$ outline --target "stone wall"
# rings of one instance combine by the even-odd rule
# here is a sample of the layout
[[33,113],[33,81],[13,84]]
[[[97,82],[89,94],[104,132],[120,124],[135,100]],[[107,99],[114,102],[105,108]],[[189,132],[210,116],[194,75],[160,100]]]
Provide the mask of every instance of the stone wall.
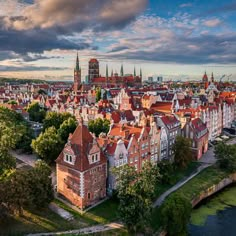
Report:
[[[229,177],[227,178],[225,178],[217,184],[214,185],[210,187],[204,191],[199,194],[198,197],[194,198],[191,202],[193,208],[194,207],[200,202],[204,199],[216,193],[226,187],[230,185],[231,184],[236,182],[236,173],[229,175]],[[159,232],[158,235],[159,236],[166,236],[167,234],[167,232],[163,230],[164,231]]]
[[204,199],[216,193],[224,188],[229,185],[235,182],[236,182],[236,173],[234,174],[229,175],[229,177],[224,179],[217,184],[214,185],[210,187],[204,191],[202,192],[195,198],[191,201],[192,207],[196,206],[196,205]]

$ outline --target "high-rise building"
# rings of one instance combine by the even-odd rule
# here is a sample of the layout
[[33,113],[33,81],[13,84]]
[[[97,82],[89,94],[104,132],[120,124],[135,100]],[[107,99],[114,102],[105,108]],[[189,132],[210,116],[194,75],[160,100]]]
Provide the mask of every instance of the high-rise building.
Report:
[[81,69],[79,65],[79,59],[78,54],[77,52],[76,65],[74,71],[74,91],[76,94],[78,90],[81,85]]
[[91,83],[92,79],[94,78],[98,78],[99,76],[99,63],[97,59],[93,58],[91,60],[90,58],[88,72],[89,78],[88,76],[89,80],[88,82]]

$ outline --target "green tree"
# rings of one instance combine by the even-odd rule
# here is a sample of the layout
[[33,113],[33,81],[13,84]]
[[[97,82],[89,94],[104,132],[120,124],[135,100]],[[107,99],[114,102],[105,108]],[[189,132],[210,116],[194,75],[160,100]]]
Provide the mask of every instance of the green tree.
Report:
[[4,173],[4,172],[15,168],[16,166],[16,161],[15,159],[12,155],[11,156],[7,150],[1,150],[0,148],[0,175],[1,177]]
[[32,147],[35,153],[37,153],[39,156],[41,158],[48,163],[53,163],[58,156],[59,154],[62,150],[64,146],[60,136],[57,133],[57,131],[55,127],[51,127],[47,129],[46,128],[45,132],[40,134],[38,138],[33,140],[32,143]]
[[110,121],[106,119],[103,119],[99,118],[95,120],[90,120],[88,123],[88,127],[89,131],[93,133],[98,137],[100,133],[105,133],[107,134],[109,130],[110,125]]
[[14,212],[17,211],[19,215],[22,215],[24,206],[28,205],[29,201],[29,191],[27,177],[27,172],[22,170],[15,170],[8,176],[4,179],[5,187],[4,201],[7,205],[9,210]]
[[77,123],[75,119],[71,117],[70,118],[64,121],[60,126],[60,127],[57,132],[58,132],[59,135],[64,143],[66,143],[69,135],[70,133],[74,134],[73,133],[77,126]]
[[117,190],[119,202],[119,206],[118,210],[120,218],[125,224],[130,232],[136,232],[139,230],[144,230],[146,226],[148,226],[150,222],[152,209],[152,201],[154,194],[156,184],[160,177],[158,168],[156,165],[152,165],[150,162],[144,164],[141,172],[139,173],[132,167],[126,165],[120,168],[115,168],[113,171],[116,177],[117,183]]
[[235,172],[236,170],[236,145],[227,145],[226,143],[222,142],[220,142],[215,148],[215,154],[217,161],[217,163],[221,169],[228,171],[231,173]]
[[28,106],[27,111],[29,114],[29,115],[30,120],[37,122],[43,123],[42,122],[46,115],[46,111],[42,108],[40,106],[38,102],[34,102],[32,103]]
[[46,116],[43,122],[43,124],[44,130],[45,130],[50,127],[54,126],[57,129],[59,129],[61,124],[66,120],[73,117],[75,117],[70,114],[70,113],[65,112],[65,113],[48,112],[47,112]]
[[177,167],[182,168],[186,168],[188,165],[192,160],[191,142],[191,140],[181,136],[177,136],[175,142],[173,149],[174,153],[174,162]]
[[30,128],[28,123],[23,119],[22,115],[12,110],[5,108],[0,108],[0,149],[3,150],[8,150],[16,147],[17,148],[21,148],[25,150],[30,150],[30,146],[32,138],[32,131]]
[[10,171],[3,176],[0,177],[0,209],[10,212],[17,212],[21,215],[23,211],[23,208],[29,208],[27,207],[36,208],[41,208],[46,206],[52,201],[53,197],[53,190],[50,177],[51,171],[50,167],[43,161],[38,161],[33,169],[25,170],[16,170]]
[[158,163],[158,167],[160,172],[161,178],[161,180],[160,180],[162,184],[171,184],[172,182],[174,170],[174,167],[172,162],[168,160],[162,160],[162,161]]
[[99,86],[96,90],[96,102],[100,101],[101,99],[101,89]]
[[183,196],[179,194],[175,193],[174,193],[166,199],[161,207],[161,221],[163,226],[166,230],[170,236],[182,236],[187,235],[187,225],[189,221],[192,208],[191,203]]
[[50,174],[51,176],[51,168],[43,161],[40,160],[36,162],[35,166],[32,170],[28,171],[28,175],[29,201],[29,205],[32,207],[37,208],[41,208],[47,206],[53,199],[53,189]]

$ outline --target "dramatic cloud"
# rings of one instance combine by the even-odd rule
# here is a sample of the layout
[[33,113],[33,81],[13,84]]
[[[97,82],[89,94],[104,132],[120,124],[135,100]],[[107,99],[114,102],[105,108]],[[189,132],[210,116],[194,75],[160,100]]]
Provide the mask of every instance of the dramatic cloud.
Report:
[[99,0],[101,1],[93,0],[41,0],[18,0],[17,4],[15,0],[0,0],[1,7],[0,14],[0,50],[5,52],[0,56],[0,60],[8,59],[12,59],[15,53],[17,59],[19,54],[23,60],[27,61],[41,59],[48,59],[45,57],[29,57],[27,53],[34,53],[38,54],[42,53],[46,50],[50,51],[54,49],[79,50],[88,49],[95,50],[99,48],[95,45],[93,45],[85,40],[71,40],[76,33],[80,33],[87,29],[94,31],[101,31],[123,27],[128,24],[133,20],[144,10],[147,4],[147,0]]
[[6,27],[13,28],[19,30],[24,30],[38,28],[46,28],[67,26],[71,26],[75,27],[77,25],[79,29],[80,26],[101,27],[111,27],[124,26],[135,18],[138,14],[144,10],[147,4],[147,0],[118,0],[120,1],[112,0],[99,0],[101,1],[93,0],[88,1],[86,0],[35,0],[34,4],[25,7],[20,18],[5,17],[4,22]]
[[221,20],[220,20],[216,18],[214,19],[212,19],[204,21],[203,24],[208,27],[214,27],[218,26],[222,23]]
[[[117,42],[108,47],[108,57],[123,59],[154,61],[168,63],[191,64],[206,64],[213,63],[217,64],[236,63],[236,33],[232,32],[228,32],[215,34],[208,32],[201,32],[202,25],[207,21],[191,19],[191,16],[187,15],[180,16],[175,16],[167,20],[166,20],[151,16],[147,17],[142,17],[132,24],[131,28],[127,30],[127,33],[117,37]],[[130,32],[135,32],[135,34],[130,34]],[[213,23],[209,25],[213,26]]]
[[46,66],[42,67],[41,65],[41,67],[29,65],[30,66],[8,66],[0,65],[0,72],[2,71],[6,72],[7,71],[15,72],[15,71],[19,72],[20,71],[58,71],[67,69],[69,68],[61,67],[44,67]]

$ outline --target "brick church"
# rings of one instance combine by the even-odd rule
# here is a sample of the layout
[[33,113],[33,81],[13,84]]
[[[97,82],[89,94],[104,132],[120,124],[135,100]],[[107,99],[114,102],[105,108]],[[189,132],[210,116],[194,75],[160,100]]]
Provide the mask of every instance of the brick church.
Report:
[[57,179],[57,189],[58,193],[62,195],[68,199],[71,203],[75,205],[81,209],[84,209],[99,202],[102,199],[106,197],[107,162],[103,153],[100,149],[97,142],[95,137],[89,132],[86,126],[80,123],[72,135],[68,139],[68,141],[56,161]]
[[73,88],[75,95],[80,90],[87,91],[93,87],[93,86],[97,87],[106,88],[115,88],[136,87],[141,87],[142,85],[142,71],[140,68],[140,74],[136,76],[136,71],[134,67],[134,73],[132,74],[124,74],[124,69],[122,64],[121,67],[120,74],[111,72],[111,74],[109,77],[108,73],[108,64],[106,67],[106,75],[102,77],[99,73],[99,62],[98,60],[94,58],[90,59],[89,63],[88,64],[88,75],[87,79],[85,83],[83,82],[82,84],[81,75],[81,69],[79,64],[79,60],[78,53],[77,54],[76,61],[76,65],[74,71],[74,84]]

